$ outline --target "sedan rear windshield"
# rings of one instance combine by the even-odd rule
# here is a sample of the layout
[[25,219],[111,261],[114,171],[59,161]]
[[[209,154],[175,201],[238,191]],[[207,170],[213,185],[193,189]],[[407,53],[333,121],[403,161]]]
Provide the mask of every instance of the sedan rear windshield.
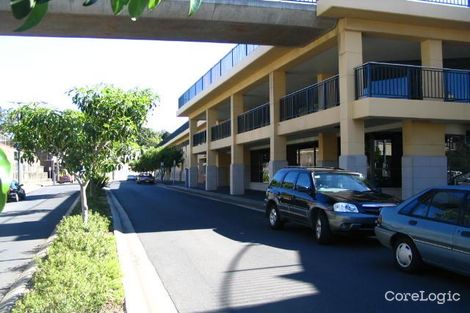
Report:
[[315,173],[314,178],[315,186],[317,191],[332,192],[350,191],[365,192],[372,190],[362,176],[357,175],[353,174],[339,173]]

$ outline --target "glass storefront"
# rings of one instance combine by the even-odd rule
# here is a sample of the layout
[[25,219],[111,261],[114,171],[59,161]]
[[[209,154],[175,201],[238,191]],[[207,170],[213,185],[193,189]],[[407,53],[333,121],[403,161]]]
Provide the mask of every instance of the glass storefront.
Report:
[[270,149],[262,149],[260,150],[255,150],[250,152],[251,158],[251,164],[250,169],[251,167],[250,181],[252,182],[269,183],[269,168],[268,168],[270,156]]
[[368,159],[368,179],[376,185],[380,187],[401,187],[401,159],[403,154],[402,141],[402,132],[385,132],[383,133],[374,133],[366,134],[366,155]]
[[464,174],[470,172],[470,136],[458,135],[446,135],[446,153],[448,164],[448,182],[451,183],[453,178],[459,175]]

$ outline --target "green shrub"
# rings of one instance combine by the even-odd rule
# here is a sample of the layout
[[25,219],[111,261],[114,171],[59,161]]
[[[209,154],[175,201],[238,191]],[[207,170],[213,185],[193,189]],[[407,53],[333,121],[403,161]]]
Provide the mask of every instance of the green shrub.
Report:
[[63,219],[57,228],[57,237],[49,249],[47,257],[38,261],[38,269],[33,280],[34,289],[17,303],[12,313],[41,313],[45,312],[56,313],[84,313],[99,312],[105,305],[122,303],[124,295],[120,271],[113,234],[108,231],[109,223],[107,218],[96,213],[91,213],[86,227],[83,223],[79,215],[71,216]]

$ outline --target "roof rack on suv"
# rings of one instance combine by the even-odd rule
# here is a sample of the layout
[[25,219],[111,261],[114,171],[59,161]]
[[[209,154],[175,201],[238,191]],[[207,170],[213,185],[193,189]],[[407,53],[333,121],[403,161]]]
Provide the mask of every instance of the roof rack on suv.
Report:
[[321,169],[336,170],[346,170],[344,169],[339,167],[335,167],[321,166],[317,166],[313,167],[306,167],[309,169]]
[[290,165],[283,168],[289,168],[306,169],[323,169],[340,170],[346,170],[344,169],[339,167],[319,166],[302,166],[294,165]]

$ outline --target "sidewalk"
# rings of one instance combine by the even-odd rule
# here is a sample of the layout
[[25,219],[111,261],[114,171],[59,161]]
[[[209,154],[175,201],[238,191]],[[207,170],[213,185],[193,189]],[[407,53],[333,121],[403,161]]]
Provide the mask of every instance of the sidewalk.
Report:
[[25,201],[8,203],[4,210],[0,215],[0,250],[1,254],[0,261],[0,312],[9,312],[12,306],[23,292],[34,271],[35,265],[34,259],[47,245],[50,241],[50,237],[59,221],[73,205],[74,201],[78,201],[77,186],[59,186],[45,188],[27,197]]
[[207,191],[201,188],[188,188],[181,184],[175,184],[167,183],[161,184],[158,185],[171,189],[177,190],[183,192],[190,193],[217,200],[224,202],[227,202],[239,205],[257,211],[264,212],[265,210],[264,206],[265,192],[261,191],[250,190],[246,190],[244,195],[230,195],[230,191],[228,187],[222,187],[215,191]]

